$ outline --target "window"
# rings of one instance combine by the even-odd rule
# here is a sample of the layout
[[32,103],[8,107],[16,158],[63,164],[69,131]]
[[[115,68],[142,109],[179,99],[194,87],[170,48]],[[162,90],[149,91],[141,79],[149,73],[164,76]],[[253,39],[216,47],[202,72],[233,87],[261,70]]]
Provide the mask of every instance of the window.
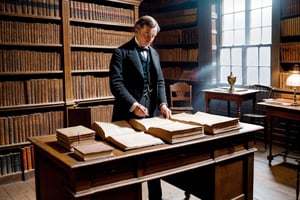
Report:
[[227,83],[227,76],[232,72],[237,78],[236,84],[247,85],[255,83],[270,85],[271,79],[271,46],[272,12],[272,0],[222,0],[221,11],[221,19],[219,33],[221,33],[220,43],[218,48],[219,54],[218,60],[220,69],[219,72],[219,83]]

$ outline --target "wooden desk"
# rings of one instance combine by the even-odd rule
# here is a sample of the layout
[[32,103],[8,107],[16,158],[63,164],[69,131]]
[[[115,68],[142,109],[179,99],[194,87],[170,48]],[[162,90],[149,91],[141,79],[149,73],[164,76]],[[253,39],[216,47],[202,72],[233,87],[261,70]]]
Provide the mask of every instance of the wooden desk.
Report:
[[142,200],[142,189],[141,184],[146,181],[159,178],[162,178],[170,182],[203,199],[253,199],[253,175],[254,153],[255,151],[252,132],[262,129],[263,127],[242,123],[242,129],[217,135],[204,137],[204,138],[176,144],[166,144],[122,152],[116,149],[114,152],[115,156],[87,161],[78,161],[71,152],[68,152],[56,144],[56,140],[55,135],[34,137],[29,140],[34,144],[35,162],[36,195],[38,200],[53,199],[58,200],[79,199]]
[[228,116],[230,116],[230,102],[232,101],[236,103],[237,105],[237,116],[240,120],[241,116],[241,106],[242,102],[250,100],[252,100],[254,106],[256,102],[256,93],[260,92],[257,90],[253,90],[247,89],[237,88],[233,91],[229,91],[229,89],[225,88],[214,88],[212,89],[206,89],[202,91],[205,93],[206,107],[206,112],[210,113],[210,102],[212,99],[219,100],[227,101],[227,108]]
[[272,145],[273,141],[272,136],[273,124],[272,122],[274,117],[276,117],[295,121],[300,122],[300,106],[294,106],[271,103],[265,102],[262,102],[258,103],[258,104],[267,106],[266,107],[267,121],[268,130],[268,134],[269,140],[268,138],[269,148],[269,156],[268,154],[269,165],[271,165],[271,163],[274,157],[279,156],[287,156],[288,152],[284,152],[278,153],[273,155],[272,150]]

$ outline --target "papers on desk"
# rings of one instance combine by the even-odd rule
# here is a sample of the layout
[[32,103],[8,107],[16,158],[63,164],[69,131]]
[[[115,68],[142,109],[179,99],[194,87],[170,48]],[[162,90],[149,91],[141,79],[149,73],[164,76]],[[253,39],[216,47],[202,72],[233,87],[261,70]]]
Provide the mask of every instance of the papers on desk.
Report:
[[292,104],[293,102],[293,100],[289,99],[279,98],[275,99],[270,98],[266,99],[263,99],[263,101],[269,104],[281,105],[288,106]]
[[222,87],[214,89],[216,91],[225,92],[229,92],[229,91],[232,92],[245,92],[249,90],[245,88],[234,88],[233,91],[230,91],[229,88],[230,87]]

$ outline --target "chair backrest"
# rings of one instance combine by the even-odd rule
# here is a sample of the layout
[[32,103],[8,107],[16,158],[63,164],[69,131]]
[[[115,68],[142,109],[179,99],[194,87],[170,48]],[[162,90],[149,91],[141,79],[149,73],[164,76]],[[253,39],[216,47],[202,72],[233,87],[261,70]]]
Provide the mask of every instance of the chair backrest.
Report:
[[177,82],[175,83],[170,85],[170,103],[171,107],[178,106],[187,107],[192,107],[192,86],[185,82]]
[[262,102],[264,98],[265,99],[271,98],[272,92],[272,87],[270,86],[258,84],[254,84],[249,86],[250,89],[254,89],[259,91],[256,95],[256,102],[254,106],[255,108],[255,112],[261,114],[265,113],[265,106],[260,106],[262,105],[257,104],[257,102]]

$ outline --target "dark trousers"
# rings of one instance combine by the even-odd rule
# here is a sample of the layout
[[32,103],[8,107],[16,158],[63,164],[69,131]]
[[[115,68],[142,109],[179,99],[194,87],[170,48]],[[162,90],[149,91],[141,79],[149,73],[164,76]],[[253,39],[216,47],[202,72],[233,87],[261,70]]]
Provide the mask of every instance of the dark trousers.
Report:
[[160,179],[156,179],[154,180],[148,181],[147,185],[148,183],[149,200],[161,200],[162,198],[162,191],[161,186]]

